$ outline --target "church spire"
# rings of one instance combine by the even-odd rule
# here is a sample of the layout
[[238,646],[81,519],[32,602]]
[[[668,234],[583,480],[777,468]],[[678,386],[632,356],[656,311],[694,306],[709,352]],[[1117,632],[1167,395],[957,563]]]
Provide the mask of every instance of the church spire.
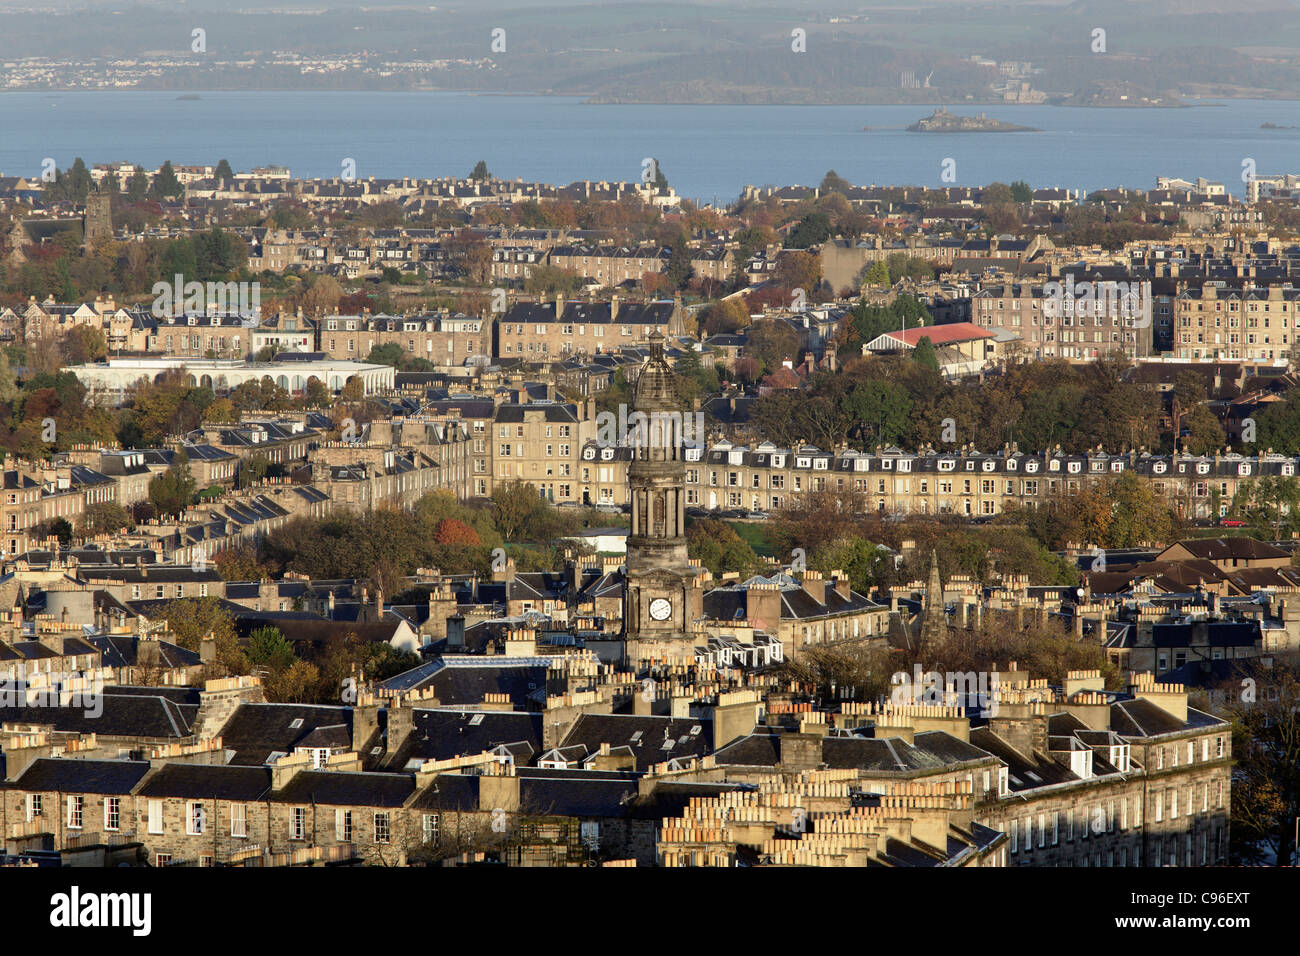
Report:
[[944,640],[947,635],[947,616],[945,608],[944,593],[936,551],[932,549],[930,571],[920,632],[921,643],[925,643]]

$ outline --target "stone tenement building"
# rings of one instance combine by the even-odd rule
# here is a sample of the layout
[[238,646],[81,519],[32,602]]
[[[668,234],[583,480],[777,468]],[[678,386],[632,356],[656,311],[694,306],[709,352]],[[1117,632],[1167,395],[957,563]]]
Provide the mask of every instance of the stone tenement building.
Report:
[[1100,672],[1071,672],[1062,688],[1050,688],[1024,674],[1006,673],[995,716],[969,734],[971,743],[997,756],[1005,766],[996,783],[986,776],[975,818],[1010,835],[1009,862],[1013,865],[1052,866],[1215,866],[1227,861],[1231,772],[1231,724],[1188,706],[1186,688],[1176,684],[1156,684],[1150,674],[1137,676],[1123,699],[1104,692]]
[[1159,318],[1167,322],[1172,308],[1170,296],[1152,295],[1126,300],[1122,295],[1108,293],[1105,279],[1074,283],[1057,279],[1061,289],[1056,296],[1042,283],[1011,283],[988,286],[970,296],[971,324],[1016,336],[1021,342],[1007,347],[1013,355],[1017,349],[1025,358],[1040,359],[1061,358],[1074,361],[1093,361],[1115,349],[1139,358],[1153,354],[1153,328]]
[[[580,276],[594,278],[601,286],[616,286],[625,282],[640,282],[647,273],[656,274],[666,271],[671,258],[671,250],[665,247],[636,247],[622,246],[564,245],[554,247],[550,253],[549,261],[552,266],[570,270]],[[724,281],[728,279],[734,267],[734,250],[723,248],[703,248],[693,247],[688,250],[696,277]]]
[[395,344],[401,347],[409,358],[424,359],[436,365],[451,366],[464,365],[471,357],[491,355],[491,323],[461,314],[441,313],[404,316],[378,315],[330,315],[318,321],[318,349],[333,359],[365,359],[375,347]]
[[507,310],[496,323],[494,357],[501,359],[520,359],[542,361],[579,354],[592,355],[646,343],[654,332],[664,337],[685,334],[684,315],[680,299],[642,303],[624,303],[615,295],[606,303],[568,301],[560,294],[553,302],[519,303]]
[[693,797],[682,816],[664,819],[658,842],[658,864],[665,867],[760,865],[837,867],[852,866],[896,866],[989,867],[1006,866],[1006,836],[972,820],[972,796],[967,785],[895,784],[879,795],[861,793],[852,786],[852,776],[844,771],[824,770],[802,773],[797,780],[766,783],[757,789],[724,792],[715,797]]
[[896,701],[825,701],[781,675],[685,664],[627,670],[580,652],[546,656],[446,657],[360,693],[353,706],[264,703],[257,679],[212,681],[200,687],[108,688],[94,735],[77,707],[3,708],[6,783],[0,813],[9,853],[173,865],[281,865],[355,861],[378,865],[493,859],[514,865],[570,865],[631,860],[641,865],[1200,866],[1224,862],[1230,801],[1231,729],[1226,722],[1188,707],[1185,689],[1137,677],[1124,693],[1106,692],[1098,672],[1072,672],[1056,687],[1009,666],[983,696],[971,693],[970,675],[947,675],[937,704],[896,685]]
[[1223,283],[1207,282],[1198,288],[1190,288],[1180,292],[1174,301],[1173,350],[1177,358],[1196,360],[1237,360],[1273,364],[1288,364],[1292,357],[1296,338],[1300,333],[1300,290],[1272,283],[1260,288],[1249,281],[1241,288],[1225,287]]
[[[1044,453],[1025,453],[1010,445],[997,452],[981,452],[964,445],[950,451],[928,448],[918,453],[890,447],[861,452],[847,447],[830,451],[808,445],[785,449],[767,441],[746,445],[720,441],[703,448],[685,448],[686,506],[710,509],[777,510],[808,490],[860,494],[869,510],[892,514],[991,516],[1015,507],[1032,509],[1131,471],[1151,484],[1153,492],[1185,519],[1226,516],[1236,494],[1249,491],[1253,482],[1262,477],[1296,475],[1300,459],[1271,454],[1155,455],[1146,452],[1069,454],[1058,449]],[[627,503],[627,449],[599,447],[594,441],[582,449],[578,488],[582,501]]]

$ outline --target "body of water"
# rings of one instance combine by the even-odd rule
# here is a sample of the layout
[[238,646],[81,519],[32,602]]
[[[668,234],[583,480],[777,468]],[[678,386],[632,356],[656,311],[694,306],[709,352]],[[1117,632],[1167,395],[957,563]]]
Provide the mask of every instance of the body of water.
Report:
[[1263,130],[1261,123],[1300,127],[1300,101],[1218,101],[1180,109],[1092,109],[1033,106],[951,107],[963,116],[982,112],[1043,132],[923,134],[902,129],[931,110],[921,106],[586,105],[579,98],[432,92],[203,92],[198,100],[179,100],[177,92],[91,91],[58,93],[0,92],[0,174],[38,176],[46,156],[65,169],[79,155],[89,164],[125,160],[153,167],[168,159],[178,164],[213,164],[225,157],[236,170],[280,163],[300,177],[337,177],[351,158],[358,177],[466,175],[480,158],[496,176],[562,184],[584,178],[638,180],[644,157],[655,157],[679,194],[702,201],[733,201],[745,185],[816,185],[829,168],[856,184],[943,185],[944,160],[954,160],[956,186],[1023,179],[1037,187],[1096,188],[1107,186],[1153,187],[1157,174],[1218,180],[1241,196],[1243,160],[1252,158],[1260,174],[1298,171],[1299,129]]

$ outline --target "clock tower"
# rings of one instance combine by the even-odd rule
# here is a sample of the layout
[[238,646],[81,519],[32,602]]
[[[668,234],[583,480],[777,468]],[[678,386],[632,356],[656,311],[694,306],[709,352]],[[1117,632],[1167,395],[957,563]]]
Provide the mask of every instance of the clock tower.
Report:
[[633,412],[628,418],[628,441],[633,451],[627,474],[631,497],[631,528],[627,543],[627,567],[623,614],[627,655],[630,660],[693,656],[694,640],[689,626],[702,612],[701,591],[694,585],[698,569],[689,564],[685,534],[684,443],[683,415],[675,387],[675,376],[664,356],[663,336],[656,331],[650,335],[650,356],[640,370],[633,388]]

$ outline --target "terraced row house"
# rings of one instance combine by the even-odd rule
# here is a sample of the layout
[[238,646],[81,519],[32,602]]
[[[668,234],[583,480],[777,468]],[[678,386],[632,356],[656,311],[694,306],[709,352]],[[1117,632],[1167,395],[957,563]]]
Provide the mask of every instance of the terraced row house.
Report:
[[485,356],[491,353],[491,324],[482,319],[457,313],[444,313],[404,316],[378,315],[331,315],[319,320],[319,349],[333,359],[365,359],[373,348],[395,344],[401,347],[408,357],[423,359],[437,365],[462,365],[475,356]]
[[[665,247],[641,246],[566,245],[553,248],[550,253],[550,264],[593,279],[602,286],[616,286],[626,282],[639,283],[647,273],[657,274],[666,270],[672,255],[671,249]],[[734,269],[734,250],[723,248],[693,248],[689,250],[695,277],[726,281]]]
[[546,361],[578,354],[597,354],[645,343],[651,334],[678,335],[685,333],[684,316],[680,298],[644,303],[623,303],[617,295],[606,302],[567,301],[561,294],[552,301],[514,304],[495,323],[493,356],[502,359],[522,359],[528,361]]
[[265,703],[256,678],[209,681],[201,687],[106,687],[93,725],[74,707],[2,707],[5,783],[0,815],[10,853],[78,853],[93,848],[157,866],[348,862],[399,865],[485,852],[514,865],[571,865],[610,859],[671,866],[756,864],[979,866],[1201,866],[1225,863],[1232,752],[1230,724],[1188,705],[1186,689],[1136,676],[1124,692],[1106,691],[1098,671],[1072,671],[1056,686],[1008,665],[984,694],[971,695],[970,675],[947,675],[938,704],[903,694],[879,702],[825,701],[794,680],[697,664],[651,667],[650,692],[641,676],[581,654],[430,662],[360,694],[351,706]]
[[1010,865],[1108,867],[1221,865],[1227,861],[1232,755],[1231,723],[1188,706],[1186,687],[1154,682],[1150,674],[1138,675],[1123,696],[1105,693],[1100,672],[1072,672],[1060,689],[1012,671],[996,713],[983,728],[971,729],[970,743],[998,757],[1003,765],[998,777],[982,779],[984,795],[975,817],[1008,835]]
[[[825,491],[863,496],[865,509],[887,514],[948,514],[972,517],[997,515],[1010,508],[1033,508],[1129,472],[1141,477],[1185,519],[1225,516],[1239,493],[1250,494],[1252,481],[1269,476],[1296,476],[1299,460],[1279,455],[1153,455],[1148,452],[1067,454],[1058,449],[1047,453],[1024,453],[1011,446],[990,454],[965,446],[947,452],[929,448],[917,454],[893,447],[862,451],[845,448],[829,451],[809,445],[789,449],[765,442],[750,446],[723,441],[704,448],[686,448],[686,505],[707,509],[777,510],[802,493]],[[602,447],[592,440],[581,449],[579,500],[620,505],[627,502],[627,448]]]

